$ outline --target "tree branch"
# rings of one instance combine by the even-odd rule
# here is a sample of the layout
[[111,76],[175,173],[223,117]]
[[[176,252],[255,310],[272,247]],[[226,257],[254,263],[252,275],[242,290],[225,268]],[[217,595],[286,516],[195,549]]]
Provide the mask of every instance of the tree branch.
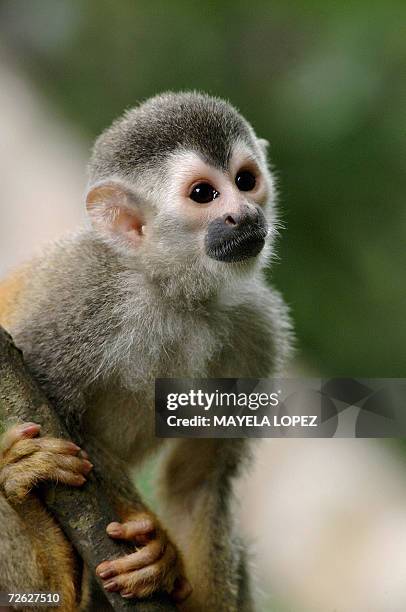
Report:
[[[133,547],[126,543],[114,541],[107,536],[105,529],[109,522],[118,520],[108,500],[97,481],[95,475],[90,474],[85,485],[79,489],[48,483],[44,488],[44,500],[47,507],[55,516],[64,532],[95,577],[104,595],[115,611],[133,610],[137,612],[174,612],[177,608],[170,601],[166,593],[144,601],[126,600],[117,593],[108,593],[102,587],[101,582],[95,573],[96,566],[104,560],[119,557],[134,551]],[[16,348],[10,335],[0,327],[0,433],[17,422],[32,421],[41,425],[43,434],[54,437],[70,438],[67,431],[25,367],[21,351]]]

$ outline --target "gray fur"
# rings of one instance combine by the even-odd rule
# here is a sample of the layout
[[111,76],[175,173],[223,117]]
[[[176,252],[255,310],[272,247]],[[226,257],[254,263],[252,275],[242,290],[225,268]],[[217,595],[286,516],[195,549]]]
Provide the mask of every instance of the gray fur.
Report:
[[[287,310],[279,294],[265,284],[262,274],[266,259],[261,256],[251,264],[226,264],[203,258],[197,240],[174,214],[166,209],[162,199],[156,205],[158,187],[145,188],[146,176],[165,176],[168,161],[176,151],[192,149],[213,165],[225,170],[235,143],[244,141],[262,160],[264,174],[268,172],[261,147],[250,125],[227,102],[201,94],[189,93],[173,94],[169,93],[152,99],[124,114],[96,142],[89,169],[90,184],[108,178],[122,178],[140,194],[149,213],[155,239],[154,246],[131,253],[92,229],[83,230],[56,244],[27,268],[28,282],[18,307],[22,314],[11,331],[31,370],[74,434],[82,438],[85,448],[100,444],[131,465],[160,443],[153,435],[153,382],[155,377],[266,377],[281,370],[290,351],[291,333]],[[246,442],[229,440],[215,442],[216,459],[207,470],[208,485],[199,482],[196,491],[171,480],[167,469],[164,489],[169,523],[176,540],[182,541],[183,520],[179,515],[184,502],[188,514],[194,503],[202,504],[196,515],[207,522],[208,533],[216,523],[214,549],[206,560],[204,551],[199,568],[188,568],[193,576],[207,566],[207,574],[215,586],[210,596],[210,605],[219,612],[237,612],[237,608],[251,610],[242,554],[234,542],[230,505],[231,482],[243,457],[248,454]],[[202,610],[197,582],[195,592],[185,610]],[[273,223],[273,200],[268,203],[268,219]],[[191,460],[184,465],[186,471],[194,464]],[[201,486],[206,492],[200,497]]]
[[135,170],[139,171],[147,167],[155,167],[170,153],[177,149],[195,150],[208,162],[224,170],[227,166],[233,144],[237,138],[242,138],[254,148],[256,144],[252,129],[244,118],[229,104],[223,100],[199,93],[188,92],[175,94],[169,92],[150,99],[139,106],[125,112],[123,116],[115,121],[111,127],[102,134],[96,142],[89,168],[90,181],[94,182],[115,174],[128,177],[133,175]]

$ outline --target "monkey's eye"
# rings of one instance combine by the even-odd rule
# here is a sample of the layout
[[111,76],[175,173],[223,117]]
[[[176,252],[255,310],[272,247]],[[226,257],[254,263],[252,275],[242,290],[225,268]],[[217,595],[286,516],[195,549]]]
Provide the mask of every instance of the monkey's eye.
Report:
[[189,197],[194,201],[198,203],[207,203],[213,201],[219,194],[212,185],[208,183],[203,182],[194,186],[194,187]]
[[253,190],[256,184],[256,179],[253,173],[247,170],[242,170],[236,175],[235,182],[239,190],[244,191],[249,191]]

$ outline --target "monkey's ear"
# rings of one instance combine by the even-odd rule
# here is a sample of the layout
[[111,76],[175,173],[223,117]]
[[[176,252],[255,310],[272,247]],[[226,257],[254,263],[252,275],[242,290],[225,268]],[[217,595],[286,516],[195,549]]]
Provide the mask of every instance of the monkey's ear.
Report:
[[258,138],[258,142],[265,156],[266,154],[267,156],[268,149],[270,145],[269,141],[266,139],[262,138]]
[[144,224],[142,216],[137,206],[135,196],[131,190],[118,181],[108,180],[99,183],[91,187],[86,196],[86,208],[92,224],[94,228],[104,233],[123,238],[127,241],[136,246],[140,243],[142,237]]

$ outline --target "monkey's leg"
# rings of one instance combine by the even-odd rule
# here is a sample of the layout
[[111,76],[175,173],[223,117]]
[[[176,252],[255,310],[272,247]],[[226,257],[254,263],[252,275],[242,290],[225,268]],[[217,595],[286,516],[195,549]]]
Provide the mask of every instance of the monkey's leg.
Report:
[[20,591],[36,589],[45,585],[44,575],[38,562],[38,556],[34,546],[33,546],[25,525],[21,518],[6,500],[2,494],[0,496],[0,591],[13,590]]
[[166,461],[163,473],[163,508],[169,531],[184,555],[186,573],[193,589],[192,595],[181,607],[186,612],[204,612],[209,609],[218,612],[251,612],[253,608],[246,564],[246,556],[237,536],[233,522],[232,501],[232,483],[242,459],[247,455],[247,441],[213,439],[207,440],[185,439],[177,440]]
[[[0,591],[11,592],[56,592],[60,594],[62,603],[60,608],[50,608],[50,610],[57,609],[66,612],[73,612],[79,610],[78,597],[80,576],[77,570],[77,561],[69,544],[59,528],[38,499],[33,495],[28,496],[24,501],[14,508],[0,492]],[[34,612],[44,608],[29,608]]]

